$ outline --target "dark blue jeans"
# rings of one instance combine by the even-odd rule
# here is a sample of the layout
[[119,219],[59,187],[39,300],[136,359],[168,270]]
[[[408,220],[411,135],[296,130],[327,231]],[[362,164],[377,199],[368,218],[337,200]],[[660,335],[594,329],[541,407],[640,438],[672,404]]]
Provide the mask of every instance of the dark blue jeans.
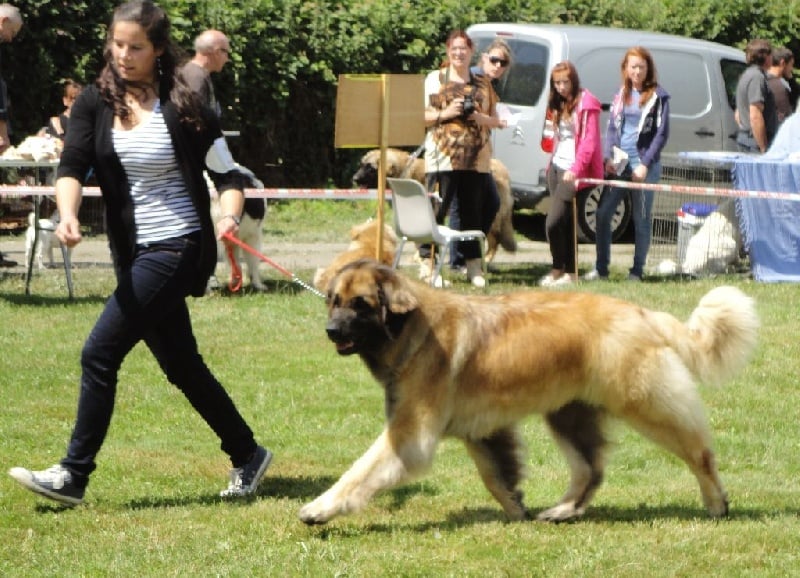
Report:
[[76,421],[66,456],[60,463],[74,475],[77,486],[85,485],[96,466],[95,459],[106,436],[114,407],[119,369],[125,357],[140,340],[144,341],[155,357],[168,380],[181,390],[193,407],[220,438],[222,450],[229,455],[234,466],[244,465],[255,450],[256,444],[253,434],[222,386],[211,373],[198,351],[186,302],[193,281],[198,273],[196,266],[199,256],[198,233],[138,247],[132,267],[118,274],[118,284],[85,343],[81,357],[82,376]]

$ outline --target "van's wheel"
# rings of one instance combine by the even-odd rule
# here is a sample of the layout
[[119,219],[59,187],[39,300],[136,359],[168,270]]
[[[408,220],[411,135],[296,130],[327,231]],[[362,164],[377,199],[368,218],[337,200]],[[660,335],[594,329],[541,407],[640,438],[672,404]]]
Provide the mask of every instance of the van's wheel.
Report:
[[[593,243],[596,238],[596,213],[602,190],[602,186],[589,189],[584,189],[577,194],[577,210],[578,236],[580,241]],[[631,217],[631,203],[629,194],[625,194],[617,207],[612,219],[612,242],[618,241],[624,234],[629,224]]]

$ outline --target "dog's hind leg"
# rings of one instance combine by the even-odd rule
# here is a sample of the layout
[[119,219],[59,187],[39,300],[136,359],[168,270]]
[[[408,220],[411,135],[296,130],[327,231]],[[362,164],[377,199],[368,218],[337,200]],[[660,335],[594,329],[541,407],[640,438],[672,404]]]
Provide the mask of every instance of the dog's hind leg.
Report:
[[546,420],[553,436],[569,464],[571,472],[570,487],[557,505],[539,513],[537,519],[558,522],[572,519],[582,515],[602,481],[605,463],[605,449],[606,441],[603,432],[603,425],[605,414],[602,409],[580,402],[573,402],[546,416]]
[[636,411],[620,415],[636,430],[673,453],[685,462],[698,480],[705,506],[712,517],[720,517],[728,514],[728,499],[716,466],[714,454],[711,448],[711,436],[702,404],[695,388],[686,386],[692,382],[688,378],[677,385],[670,386],[665,380],[670,378],[664,375],[660,382],[651,386],[652,397],[646,405],[639,406]]
[[470,455],[476,464],[480,475],[485,485],[489,491],[501,505],[511,521],[519,521],[527,518],[527,512],[523,504],[522,493],[518,488],[524,472],[522,457],[523,444],[517,430],[513,428],[508,428],[496,432],[490,436],[479,440],[464,440]]

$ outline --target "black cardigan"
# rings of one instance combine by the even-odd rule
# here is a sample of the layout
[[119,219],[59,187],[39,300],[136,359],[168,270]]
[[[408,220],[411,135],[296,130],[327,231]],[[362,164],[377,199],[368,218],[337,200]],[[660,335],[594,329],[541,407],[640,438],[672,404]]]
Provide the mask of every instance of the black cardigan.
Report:
[[[93,85],[82,91],[73,105],[65,145],[57,171],[57,177],[73,177],[82,183],[92,167],[104,199],[108,237],[115,268],[118,274],[131,266],[134,258],[136,235],[133,204],[125,171],[113,147],[112,134],[114,110],[102,100],[98,88]],[[210,213],[210,196],[204,176],[206,153],[216,139],[223,137],[217,117],[210,110],[204,111],[204,129],[198,129],[180,121],[176,107],[170,100],[161,100],[161,106],[166,125],[171,136],[178,164],[201,223],[201,247],[196,279],[190,293],[196,297],[204,294],[207,282],[216,265],[217,255],[215,232]],[[232,188],[243,189],[246,184],[245,177],[236,171],[221,174],[207,170],[219,193]]]

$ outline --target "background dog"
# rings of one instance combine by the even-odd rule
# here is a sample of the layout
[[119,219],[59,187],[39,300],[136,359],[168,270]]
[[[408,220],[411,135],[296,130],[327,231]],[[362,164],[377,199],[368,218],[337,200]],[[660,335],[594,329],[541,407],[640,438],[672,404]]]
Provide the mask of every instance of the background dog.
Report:
[[[267,210],[267,204],[265,199],[245,198],[244,203],[244,209],[239,227],[238,238],[258,251],[262,253],[263,237],[263,224]],[[248,277],[253,288],[262,292],[266,288],[260,276],[259,267],[260,262],[257,257],[235,245],[233,253],[238,266],[243,258],[247,265]],[[216,192],[212,192],[211,214],[213,222],[217,222],[222,216],[219,201]],[[223,243],[218,242],[218,263],[228,261],[227,253]]]
[[[502,246],[506,251],[515,252],[517,248],[512,221],[513,206],[514,202],[510,186],[510,178],[507,168],[498,159],[491,159],[491,170],[497,186],[498,194],[500,198],[500,206],[497,214],[487,235],[487,243],[486,258],[487,262],[491,262],[497,252],[498,246]],[[425,166],[424,159],[419,158],[411,159],[411,154],[402,150],[394,148],[388,148],[386,158],[387,165],[386,169],[387,177],[410,178],[425,184]],[[378,179],[378,168],[380,157],[380,149],[375,149],[368,152],[362,157],[359,167],[353,177],[354,184],[361,187],[373,188],[377,187]]]
[[[36,244],[35,257],[39,269],[44,269],[43,256],[43,252],[47,251],[48,263],[51,268],[54,264],[53,253],[54,248],[60,250],[61,246],[60,242],[54,233],[59,220],[58,212],[53,212],[50,218],[39,218],[39,228],[38,243]],[[35,229],[35,215],[33,211],[28,214],[28,226],[26,230],[25,241],[25,259],[26,267],[30,260],[36,234]],[[73,249],[67,248],[68,255]]]
[[529,413],[542,413],[571,470],[571,483],[558,505],[539,513],[540,520],[566,521],[582,515],[603,479],[606,449],[604,425],[610,417],[619,418],[683,460],[697,478],[707,511],[714,517],[728,514],[727,498],[716,467],[709,430],[694,380],[719,384],[742,368],[757,342],[758,320],[752,300],[734,287],[717,287],[704,296],[685,324],[666,313],[656,312],[608,296],[570,292],[523,292],[494,296],[474,296],[434,290],[373,261],[361,261],[345,267],[329,285],[327,333],[340,355],[358,354],[385,390],[386,426],[379,438],[330,489],[300,510],[299,517],[308,524],[323,523],[334,517],[360,510],[375,492],[404,482],[426,471],[443,436],[462,439],[486,487],[512,521],[528,517],[518,486],[523,476],[522,442],[517,423]]
[[[378,222],[370,219],[365,222],[352,227],[350,231],[351,243],[346,251],[336,256],[328,267],[317,269],[313,281],[314,287],[325,294],[330,280],[346,265],[362,259],[372,259],[376,257],[378,241]],[[382,252],[380,262],[390,266],[394,263],[397,245],[397,236],[392,228],[384,224],[384,228]]]

